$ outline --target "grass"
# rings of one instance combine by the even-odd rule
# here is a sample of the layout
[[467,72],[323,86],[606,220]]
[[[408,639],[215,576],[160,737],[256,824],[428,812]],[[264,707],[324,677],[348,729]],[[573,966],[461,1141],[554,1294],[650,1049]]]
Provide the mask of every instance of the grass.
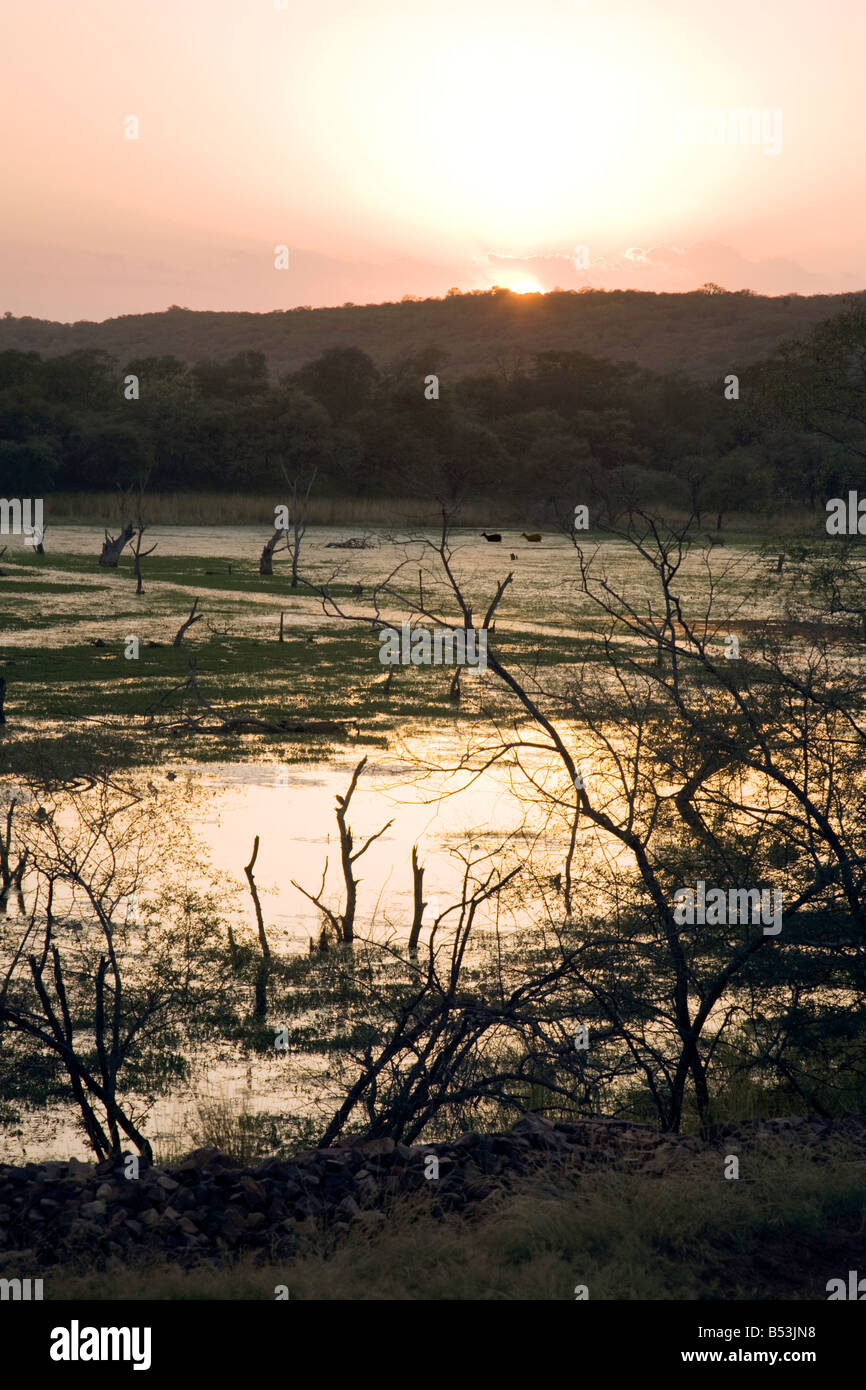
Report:
[[[129,555],[116,570],[99,570],[94,554],[61,553],[38,556],[20,549],[7,564],[0,592],[4,624],[10,637],[0,667],[7,682],[5,739],[13,764],[24,767],[14,741],[30,739],[33,727],[49,742],[85,729],[96,747],[109,747],[124,765],[178,753],[204,760],[226,757],[227,748],[289,747],[288,759],[302,758],[305,746],[322,753],[324,735],[206,737],[155,730],[146,723],[148,711],[158,705],[160,722],[193,706],[179,691],[194,659],[203,694],[221,709],[268,721],[334,720],[357,723],[360,740],[380,744],[394,726],[425,719],[474,720],[498,695],[491,680],[466,691],[459,707],[447,698],[451,672],[437,667],[398,669],[387,694],[375,684],[382,675],[378,634],[367,626],[324,617],[320,599],[305,586],[292,590],[285,574],[262,578],[255,559],[225,560],[210,556],[155,554],[145,562],[145,595],[135,596]],[[574,633],[536,632],[531,586],[527,612],[515,611],[512,624],[496,636],[501,651],[528,667],[568,665],[585,653],[581,638]],[[313,555],[335,595],[351,612],[359,609],[349,577],[331,578],[332,559]],[[179,649],[173,646],[174,635],[189,613],[193,596],[199,597],[204,620],[190,629]],[[365,556],[372,577],[392,561]],[[138,659],[125,657],[127,637],[139,637]],[[277,641],[281,612],[285,615],[284,641]]]
[[[288,501],[285,494],[276,489],[270,494],[258,491],[234,492],[185,492],[148,494],[146,505],[147,521],[152,526],[179,525],[273,526],[274,508]],[[434,500],[384,497],[351,497],[310,498],[306,508],[309,524],[325,526],[436,526],[441,519],[441,510]],[[55,493],[46,500],[46,510],[55,524],[113,525],[118,521],[118,499],[116,491],[87,493]],[[517,503],[503,509],[501,501],[479,498],[467,503],[464,516],[465,524],[487,525],[492,509],[499,517],[505,512],[516,524],[520,519]]]
[[[251,526],[266,529],[273,524],[274,509],[288,500],[276,487],[272,493],[250,490],[243,492],[154,492],[147,495],[145,508],[148,525],[157,527],[178,525]],[[404,528],[439,527],[442,509],[436,499],[384,497],[311,497],[306,507],[309,525]],[[69,493],[55,492],[45,499],[46,525],[78,524],[114,528],[128,518],[120,515],[117,491]],[[474,528],[511,527],[518,532],[529,527],[551,525],[519,498],[511,499],[497,494],[467,498],[461,505],[457,524]],[[823,529],[826,513],[792,508],[773,521],[772,532],[814,531]],[[756,531],[754,509],[745,513],[728,513],[724,518],[722,535],[765,539],[765,531]],[[686,519],[661,503],[655,509],[676,519]],[[707,516],[703,530],[712,531],[716,518]],[[51,546],[50,528],[46,536],[47,547]]]
[[307,1238],[292,1259],[247,1258],[183,1271],[163,1261],[119,1265],[106,1272],[45,1269],[45,1296],[49,1299],[273,1299],[276,1285],[286,1285],[293,1300],[573,1301],[577,1284],[587,1285],[590,1300],[826,1299],[826,1282],[856,1266],[866,1214],[866,1167],[861,1153],[841,1147],[812,1160],[791,1141],[779,1140],[754,1149],[740,1148],[740,1180],[724,1179],[724,1151],[710,1149],[681,1157],[662,1176],[598,1167],[565,1166],[543,1170],[504,1195],[478,1205],[469,1217],[435,1217],[428,1192],[394,1203],[377,1230],[356,1223],[340,1239]]
[[199,1099],[185,1137],[175,1136],[158,1148],[155,1162],[166,1167],[174,1166],[193,1149],[208,1147],[216,1148],[244,1166],[252,1165],[267,1151],[263,1144],[263,1130],[268,1120],[253,1110],[245,1096],[215,1095]]

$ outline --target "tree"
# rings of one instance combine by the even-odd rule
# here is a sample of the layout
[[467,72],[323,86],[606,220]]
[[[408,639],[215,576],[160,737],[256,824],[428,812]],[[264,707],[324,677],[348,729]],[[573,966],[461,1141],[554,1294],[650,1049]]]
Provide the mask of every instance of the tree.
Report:
[[[646,580],[618,584],[607,553],[574,540],[580,591],[600,620],[582,641],[580,660],[546,684],[538,671],[525,672],[489,637],[486,664],[515,706],[510,723],[501,712],[495,730],[459,757],[455,768],[472,778],[501,759],[524,771],[526,795],[542,805],[547,834],[555,821],[563,826],[565,859],[555,881],[567,908],[565,918],[551,923],[552,945],[532,955],[533,969],[556,969],[555,1008],[592,1021],[604,1044],[594,1058],[593,1093],[613,1098],[623,1080],[653,1106],[663,1129],[679,1130],[689,1101],[705,1133],[712,1122],[714,1091],[743,1070],[818,1105],[828,1081],[812,1072],[809,1049],[822,1014],[832,1037],[847,1036],[846,1061],[862,1067],[865,1049],[827,996],[827,987],[849,989],[859,1028],[865,1024],[863,934],[866,927],[866,844],[863,840],[864,739],[856,714],[866,700],[866,668],[855,644],[843,653],[821,635],[804,648],[793,646],[778,622],[750,636],[748,657],[730,661],[725,636],[736,617],[724,603],[739,565],[763,592],[768,583],[759,559],[735,555],[719,569],[703,560],[694,579],[692,524],[671,525],[634,505],[623,528],[607,533],[631,549]],[[677,893],[690,882],[716,886],[746,913],[690,925],[678,916]],[[386,597],[411,616],[447,626],[453,618],[399,583],[400,567],[373,591],[376,608]],[[445,517],[439,541],[426,543],[441,562],[444,589],[468,626],[475,606],[458,578]],[[569,1073],[537,1014],[532,1053],[556,1094],[569,1094]],[[485,628],[513,581],[501,579],[484,621]],[[325,610],[344,617],[337,598],[325,590]]]
[[369,355],[357,348],[336,347],[328,349],[290,378],[306,392],[325,406],[334,424],[341,425],[347,423],[354,415],[368,404],[379,376],[378,370]]
[[[40,1058],[54,1076],[64,1073],[89,1144],[98,1159],[117,1158],[128,1141],[149,1163],[153,1152],[141,1126],[149,1095],[156,1095],[183,1068],[182,1047],[207,1035],[218,1015],[226,1020],[224,964],[214,900],[185,886],[193,870],[193,857],[174,840],[171,814],[131,784],[94,776],[84,784],[51,789],[34,781],[10,807],[7,823],[15,848],[12,857],[27,857],[30,911],[0,924],[0,1054],[4,1071]],[[171,880],[149,896],[161,868],[171,863]]]
[[360,849],[355,850],[353,833],[347,819],[349,808],[358,780],[366,765],[366,755],[356,766],[347,791],[344,796],[337,796],[336,816],[340,840],[340,853],[345,895],[345,905],[341,910],[335,911],[325,905],[323,897],[328,864],[326,859],[321,886],[317,894],[311,894],[293,879],[292,884],[320,909],[326,924],[332,928],[337,943],[351,946],[354,940],[358,880],[355,876],[354,865],[370,847],[378,839],[389,829],[393,821],[388,823],[366,839]]
[[866,310],[861,303],[854,303],[850,309],[818,325],[805,341],[788,343],[758,372],[756,386],[756,406],[765,420],[823,436],[841,449],[856,470],[862,468],[861,462],[866,456]]
[[300,557],[301,543],[306,533],[309,497],[316,480],[317,470],[314,468],[307,478],[303,479],[297,475],[290,476],[282,464],[281,470],[290,492],[288,523],[286,530],[286,545],[291,558],[291,588],[298,587],[298,573]]

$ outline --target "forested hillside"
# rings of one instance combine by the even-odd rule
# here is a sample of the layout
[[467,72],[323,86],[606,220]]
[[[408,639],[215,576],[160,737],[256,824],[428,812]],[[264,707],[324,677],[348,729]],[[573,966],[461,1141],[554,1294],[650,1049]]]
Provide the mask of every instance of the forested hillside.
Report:
[[0,353],[0,493],[7,496],[142,487],[163,491],[228,489],[265,491],[286,485],[314,496],[464,498],[482,495],[516,498],[534,516],[571,508],[576,497],[612,516],[633,501],[665,502],[721,522],[726,511],[749,509],[757,516],[767,507],[812,505],[857,484],[866,454],[866,427],[862,421],[863,363],[866,359],[866,311],[854,306],[753,368],[729,362],[725,374],[705,382],[681,371],[661,373],[572,350],[537,352],[525,361],[482,372],[458,372],[443,347],[418,347],[381,367],[361,346],[329,348],[295,372],[276,374],[263,353],[248,347],[224,361],[207,354],[192,364],[171,353],[114,357],[90,348],[50,357],[9,349]]
[[519,295],[503,290],[462,294],[452,292],[445,298],[337,308],[302,308],[268,313],[196,312],[175,306],[162,313],[124,316],[102,322],[58,323],[30,318],[0,317],[0,349],[34,350],[49,356],[86,348],[102,350],[121,360],[170,354],[190,363],[207,356],[224,360],[245,349],[263,353],[274,376],[296,370],[331,346],[361,347],[379,367],[431,343],[448,353],[449,370],[457,374],[492,371],[545,351],[578,351],[606,359],[634,362],[657,373],[678,369],[705,380],[760,359],[786,339],[799,338],[846,306],[845,296],[757,296],[748,291],[721,293],[711,286],[705,291],[683,294],[590,290]]

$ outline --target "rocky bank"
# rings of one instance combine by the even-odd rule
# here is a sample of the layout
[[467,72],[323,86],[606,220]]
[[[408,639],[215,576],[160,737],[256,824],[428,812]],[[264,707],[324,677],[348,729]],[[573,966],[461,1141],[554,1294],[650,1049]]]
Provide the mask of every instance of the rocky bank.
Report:
[[137,1176],[125,1176],[123,1163],[86,1164],[73,1159],[16,1167],[0,1165],[0,1270],[69,1263],[98,1266],[113,1259],[159,1254],[187,1265],[221,1261],[233,1253],[261,1251],[262,1258],[290,1256],[305,1238],[355,1224],[374,1230],[386,1223],[395,1202],[405,1194],[423,1193],[435,1217],[454,1212],[483,1213],[510,1184],[532,1173],[553,1179],[558,1165],[604,1163],[658,1177],[697,1154],[715,1149],[722,1155],[785,1140],[806,1148],[817,1163],[828,1160],[836,1139],[866,1155],[866,1116],[849,1116],[835,1121],[810,1118],[777,1119],[719,1126],[707,1144],[694,1137],[661,1135],[649,1126],[602,1118],[555,1124],[536,1115],[526,1115],[507,1133],[484,1135],[470,1131],[454,1142],[407,1146],[386,1138],[356,1140],[343,1146],[301,1152],[288,1159],[272,1158],[247,1168],[215,1149],[197,1149],[173,1169],[141,1166]]

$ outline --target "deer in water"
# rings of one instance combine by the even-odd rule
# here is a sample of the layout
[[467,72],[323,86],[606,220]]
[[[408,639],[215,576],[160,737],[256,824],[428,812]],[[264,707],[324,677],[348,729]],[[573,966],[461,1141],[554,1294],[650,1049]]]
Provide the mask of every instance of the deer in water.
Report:
[[540,543],[542,540],[542,535],[539,533],[521,533],[524,539],[531,543]]
[[502,535],[499,533],[489,533],[483,530],[481,534],[486,541],[493,543],[502,541]]

